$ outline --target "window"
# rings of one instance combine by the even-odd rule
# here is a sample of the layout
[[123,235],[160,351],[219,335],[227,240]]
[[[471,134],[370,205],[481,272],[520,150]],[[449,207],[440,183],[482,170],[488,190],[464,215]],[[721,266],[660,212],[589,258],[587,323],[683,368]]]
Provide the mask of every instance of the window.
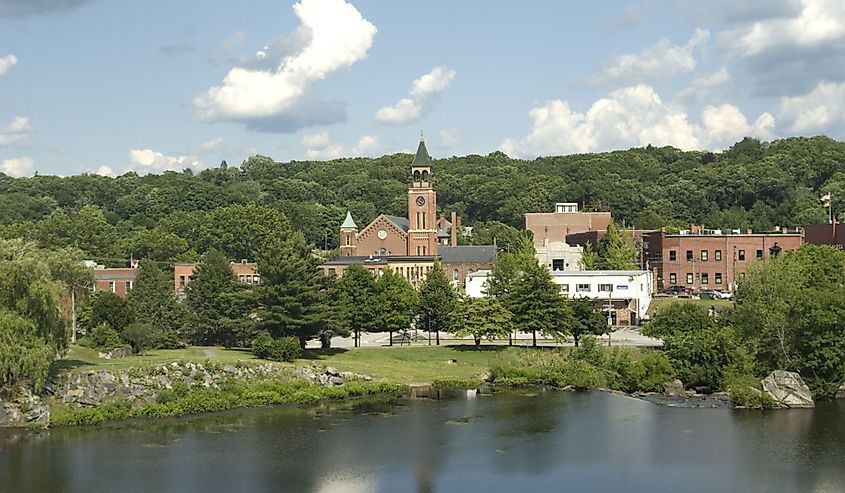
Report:
[[108,290],[114,293],[116,288],[116,283],[113,281],[109,281],[108,284]]
[[709,274],[707,273],[701,273],[701,284],[703,285],[707,285],[709,280]]
[[675,273],[670,273],[669,276],[669,284],[672,285],[676,285],[677,283],[677,274]]
[[125,281],[125,291],[128,293],[132,288],[132,281]]
[[693,274],[691,273],[687,273],[686,276],[686,283],[691,285],[692,283],[693,285]]
[[740,275],[741,279],[745,279],[746,278],[746,274],[747,273],[744,272],[740,273]]
[[720,250],[715,250],[714,253],[714,260],[717,261],[721,261],[722,259],[722,251]]
[[599,284],[598,287],[598,291],[601,292],[611,292],[612,290],[612,284]]
[[179,278],[179,287],[180,289],[184,289],[186,284],[186,276],[184,275],[180,275]]
[[590,284],[577,284],[576,287],[576,291],[579,292],[590,292]]
[[563,293],[569,293],[569,285],[567,284],[563,284],[561,285],[560,286],[560,292]]
[[700,255],[700,260],[703,261],[708,261],[708,256],[709,258],[708,251],[709,250],[701,250]]
[[686,260],[689,261],[693,261],[693,251],[691,250],[687,250],[686,253]]
[[764,253],[763,255],[763,250],[756,250],[756,258],[759,259],[763,259]]
[[677,251],[673,250],[670,250],[669,253],[669,261],[677,261]]
[[553,259],[552,262],[552,270],[555,271],[560,271],[564,270],[564,259]]
[[739,250],[738,253],[738,260],[741,261],[745,261],[745,250]]
[[328,275],[331,276],[336,276],[337,274],[336,269],[334,268],[329,268],[328,271]]
[[459,271],[458,269],[454,269],[453,272],[453,279],[454,281],[458,281],[459,279]]
[[345,238],[346,244],[346,246],[350,246],[351,238],[351,237],[347,235]]
[[718,284],[722,284],[723,280],[722,279],[722,273],[718,272],[716,273],[715,274],[715,283]]

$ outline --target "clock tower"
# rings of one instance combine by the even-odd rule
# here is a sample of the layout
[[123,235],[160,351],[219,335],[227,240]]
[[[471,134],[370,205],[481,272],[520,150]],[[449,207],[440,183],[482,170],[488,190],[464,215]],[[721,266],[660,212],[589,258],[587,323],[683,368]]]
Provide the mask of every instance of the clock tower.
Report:
[[411,185],[408,192],[408,219],[409,223],[408,238],[408,256],[437,256],[437,242],[436,193],[432,187],[432,161],[427,150],[422,136],[417,151],[411,166]]

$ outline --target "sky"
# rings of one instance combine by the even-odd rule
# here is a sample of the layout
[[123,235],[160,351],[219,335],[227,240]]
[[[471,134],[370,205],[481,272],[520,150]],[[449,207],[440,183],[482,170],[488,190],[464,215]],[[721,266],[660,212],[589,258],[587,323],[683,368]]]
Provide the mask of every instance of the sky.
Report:
[[379,155],[415,150],[421,131],[434,158],[501,151],[520,158],[669,145],[688,150],[721,150],[748,135],[763,140],[824,134],[845,141],[845,3],[841,0],[605,0],[601,2],[461,0],[397,1],[363,0],[238,1],[0,0],[0,171],[10,176],[144,173],[212,167],[224,160],[235,166],[256,153],[281,161]]

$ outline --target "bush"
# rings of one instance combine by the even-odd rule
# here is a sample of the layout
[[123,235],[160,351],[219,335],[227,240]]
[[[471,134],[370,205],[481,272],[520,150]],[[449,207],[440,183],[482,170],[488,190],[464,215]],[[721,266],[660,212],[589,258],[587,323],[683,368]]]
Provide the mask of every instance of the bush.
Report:
[[93,347],[101,349],[113,349],[124,345],[125,343],[119,334],[109,325],[104,323],[95,327],[88,336]]
[[131,324],[123,330],[122,335],[128,342],[136,353],[142,353],[157,346],[162,337],[161,330],[151,324],[136,322]]
[[294,337],[283,337],[275,339],[269,334],[265,333],[258,336],[253,343],[253,353],[257,358],[275,361],[279,361],[292,362],[301,356],[301,347],[298,339]]

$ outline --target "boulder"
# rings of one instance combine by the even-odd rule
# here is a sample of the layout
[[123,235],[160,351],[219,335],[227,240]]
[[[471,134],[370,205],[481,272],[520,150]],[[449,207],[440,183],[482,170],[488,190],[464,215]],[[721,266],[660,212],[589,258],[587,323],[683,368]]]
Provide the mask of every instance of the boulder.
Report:
[[331,376],[339,376],[339,373],[337,369],[333,367],[327,367],[325,370],[325,374]]
[[344,379],[340,377],[334,376],[329,378],[329,382],[334,386],[342,386],[344,383]]
[[344,379],[345,380],[351,380],[356,378],[356,376],[353,372],[345,371],[340,373],[340,377]]
[[763,391],[770,395],[777,403],[784,407],[793,408],[812,408],[815,406],[812,394],[800,375],[798,373],[779,370],[775,370],[761,382]]
[[304,367],[296,368],[295,376],[300,379],[313,383],[317,381],[318,379],[317,375],[309,368]]
[[685,395],[685,389],[683,383],[678,379],[672,380],[674,381],[667,382],[663,384],[663,394],[667,396],[674,397],[681,397]]
[[843,383],[838,390],[835,396],[836,399],[845,399],[845,383]]

